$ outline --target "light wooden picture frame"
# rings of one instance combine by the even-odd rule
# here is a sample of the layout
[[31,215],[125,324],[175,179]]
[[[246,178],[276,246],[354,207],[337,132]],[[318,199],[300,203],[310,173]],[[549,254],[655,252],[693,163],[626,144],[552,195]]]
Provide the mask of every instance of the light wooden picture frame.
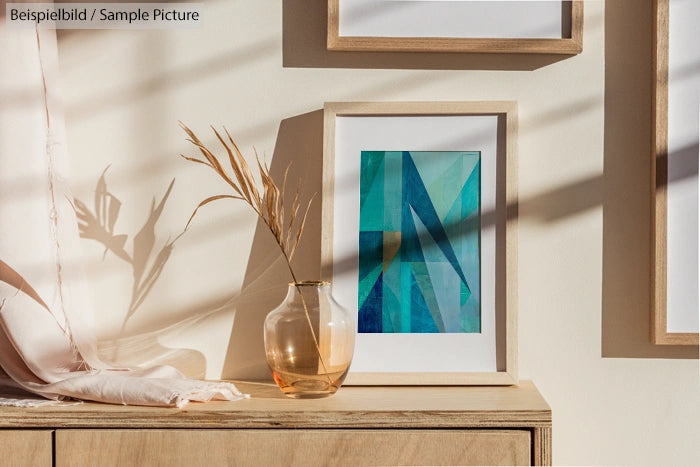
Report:
[[419,2],[412,0],[328,0],[327,49],[334,51],[431,52],[548,54],[573,55],[581,53],[583,48],[583,0],[531,0],[518,2],[459,0],[435,0]]
[[[693,331],[693,319],[698,320],[698,264],[697,233],[698,211],[697,191],[698,127],[700,73],[684,70],[683,61],[683,44],[691,30],[690,50],[695,49],[696,33],[693,16],[687,18],[690,23],[683,25],[685,15],[678,10],[670,22],[671,11],[669,0],[654,0],[652,101],[652,157],[651,184],[652,188],[651,239],[651,343],[662,345],[698,345],[697,320]],[[672,37],[670,27],[677,28]],[[688,138],[688,129],[695,137]],[[677,69],[682,73],[682,78],[678,78]],[[689,84],[694,91],[686,92]],[[675,44],[670,49],[671,36]]]
[[[322,277],[332,282],[335,299],[361,316],[362,308],[359,290],[363,287],[360,274],[361,228],[360,192],[361,172],[367,168],[365,157],[371,153],[385,153],[388,168],[389,155],[396,155],[404,165],[408,157],[459,157],[457,153],[479,154],[478,204],[476,221],[472,218],[471,230],[459,230],[457,244],[476,230],[478,237],[476,270],[471,260],[470,271],[478,280],[470,292],[477,299],[478,330],[451,331],[444,327],[437,331],[417,330],[371,330],[357,333],[355,355],[345,385],[517,385],[517,105],[513,102],[345,102],[324,104],[324,141],[322,225]],[[377,270],[386,277],[394,259],[387,259],[386,235],[379,252],[383,255]],[[464,316],[464,300],[455,307],[441,307],[439,313]],[[406,209],[406,175],[402,175],[401,209]],[[404,309],[405,296],[399,293],[394,305],[379,305]],[[411,241],[401,223],[399,243]],[[455,290],[440,284],[447,294],[460,289],[461,281]],[[462,193],[466,190],[459,181],[457,192]],[[383,187],[379,192],[388,193],[392,188]],[[465,271],[467,261],[459,260]],[[458,223],[464,225],[465,217],[460,217]],[[426,187],[435,185],[424,179]],[[440,219],[447,227],[446,216]],[[397,212],[382,206],[386,212]],[[467,247],[460,246],[462,255]],[[380,201],[381,206],[390,195]],[[426,297],[433,292],[422,292]]]

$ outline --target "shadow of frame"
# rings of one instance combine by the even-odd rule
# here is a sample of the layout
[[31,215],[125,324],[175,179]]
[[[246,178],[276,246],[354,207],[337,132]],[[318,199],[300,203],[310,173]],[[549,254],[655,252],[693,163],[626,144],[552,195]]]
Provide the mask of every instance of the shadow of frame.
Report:
[[[266,315],[282,302],[287,292],[287,286],[291,278],[277,245],[267,227],[259,220],[255,231],[243,284],[236,305],[236,316],[232,330],[222,375],[225,379],[238,379],[257,380],[271,377],[265,358],[263,340],[263,325]],[[315,280],[321,277],[321,209],[323,145],[323,109],[281,120],[269,173],[276,180],[283,180],[285,170],[289,167],[288,190],[300,183],[302,204],[316,192],[316,196],[311,206],[302,238],[292,263],[295,273],[300,280]]]

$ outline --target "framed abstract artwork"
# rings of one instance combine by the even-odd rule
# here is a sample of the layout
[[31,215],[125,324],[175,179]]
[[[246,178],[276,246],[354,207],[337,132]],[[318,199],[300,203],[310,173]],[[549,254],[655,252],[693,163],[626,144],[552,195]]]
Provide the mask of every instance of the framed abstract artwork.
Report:
[[463,384],[505,385],[517,383],[517,179],[516,156],[517,116],[515,102],[349,102],[324,105],[324,134],[322,276],[333,283],[333,294],[340,303],[357,312],[356,348],[346,384],[366,385]]
[[700,110],[700,58],[697,33],[697,20],[700,16],[700,3],[696,0],[655,0],[654,7],[653,89],[652,170],[652,196],[651,339],[654,344],[669,345],[699,345],[700,305],[698,291],[698,238],[699,204],[698,177]]
[[583,0],[577,0],[383,0],[328,0],[327,46],[328,50],[349,51],[423,52],[512,53],[557,54],[572,55],[582,52],[583,18]]

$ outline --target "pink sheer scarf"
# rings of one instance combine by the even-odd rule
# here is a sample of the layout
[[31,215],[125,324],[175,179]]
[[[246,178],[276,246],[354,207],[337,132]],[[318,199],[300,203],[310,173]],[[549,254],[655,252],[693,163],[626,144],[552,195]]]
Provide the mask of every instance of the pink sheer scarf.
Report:
[[67,397],[111,403],[180,407],[189,401],[234,400],[245,398],[232,383],[188,380],[174,367],[162,366],[149,369],[125,369],[103,362],[97,355],[92,311],[80,265],[77,222],[67,181],[67,157],[62,107],[57,91],[58,58],[56,36],[54,30],[10,29],[3,20],[0,27],[0,169],[0,405],[35,405],[40,403],[35,394],[56,401]]

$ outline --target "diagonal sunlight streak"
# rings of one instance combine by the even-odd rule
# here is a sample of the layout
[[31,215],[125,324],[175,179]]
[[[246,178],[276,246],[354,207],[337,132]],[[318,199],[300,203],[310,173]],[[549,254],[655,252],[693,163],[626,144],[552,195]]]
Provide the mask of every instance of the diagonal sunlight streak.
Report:
[[158,75],[133,84],[128,85],[101,95],[95,96],[67,105],[66,113],[70,121],[80,121],[88,118],[106,109],[114,109],[130,105],[132,101],[123,97],[127,95],[134,99],[141,99],[156,94],[162,94],[203,79],[209,79],[214,75],[230,71],[232,67],[251,66],[278,49],[278,41],[272,38],[259,41],[247,47],[235,49],[212,58],[192,63],[188,65],[162,72]]
[[[180,167],[182,162],[177,158],[178,153],[174,150],[172,154],[163,154],[152,157],[145,157],[137,164],[133,164],[128,167],[121,167],[114,171],[114,177],[125,178],[132,181],[139,180],[149,181],[155,173],[161,173],[165,170],[171,170],[176,167]],[[422,73],[416,73],[399,79],[387,79],[386,81],[367,88],[364,92],[370,95],[389,95],[397,92],[397,89],[406,87],[417,88],[423,85],[433,84],[438,81],[449,79],[447,75],[434,76],[427,80]],[[277,118],[266,118],[235,129],[232,134],[237,140],[246,139],[260,139],[269,128],[277,122]],[[351,100],[357,95],[355,91],[349,90],[340,96],[339,100]],[[215,147],[218,143],[214,137],[202,137],[203,142],[209,146]],[[21,193],[25,185],[22,180],[17,180],[17,193]],[[302,113],[309,111],[302,106],[291,112]],[[80,186],[81,181],[73,180],[73,186]],[[173,119],[173,128],[176,128],[176,121]]]

